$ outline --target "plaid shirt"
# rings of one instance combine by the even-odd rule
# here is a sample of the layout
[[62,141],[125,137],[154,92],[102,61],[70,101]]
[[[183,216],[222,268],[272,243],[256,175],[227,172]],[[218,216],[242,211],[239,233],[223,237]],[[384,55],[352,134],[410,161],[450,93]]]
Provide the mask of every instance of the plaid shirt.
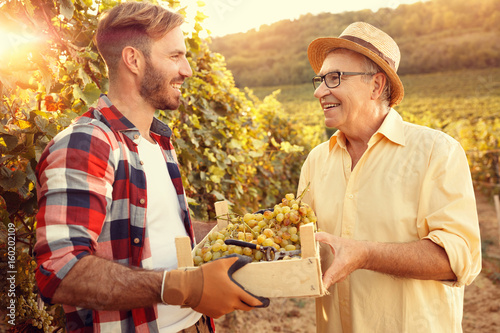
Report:
[[[69,127],[57,135],[47,146],[40,159],[37,169],[37,186],[39,210],[37,217],[37,240],[35,251],[37,261],[36,280],[43,300],[50,303],[56,289],[69,270],[83,257],[91,254],[123,264],[148,269],[153,267],[146,223],[147,196],[145,175],[138,154],[137,145],[141,134],[111,103],[106,95],[101,95],[96,109],[92,108]],[[156,306],[125,311],[98,311],[63,305],[67,316],[67,332],[158,332]],[[151,127],[151,134],[162,148],[183,214],[182,218],[188,234],[194,243],[194,236],[176,157],[170,138],[171,128],[154,117]]]

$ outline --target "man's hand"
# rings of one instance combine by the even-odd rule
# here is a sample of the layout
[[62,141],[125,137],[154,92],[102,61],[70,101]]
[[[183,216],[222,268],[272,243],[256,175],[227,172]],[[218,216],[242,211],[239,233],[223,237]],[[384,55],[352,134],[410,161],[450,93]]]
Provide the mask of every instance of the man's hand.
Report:
[[162,291],[162,299],[165,303],[173,305],[178,305],[190,307],[199,312],[214,318],[218,318],[235,310],[243,310],[248,311],[256,307],[267,307],[269,304],[269,299],[255,296],[247,292],[237,283],[232,278],[232,274],[240,268],[251,262],[249,257],[234,255],[224,257],[205,264],[194,270],[176,270],[165,273]]
[[323,283],[327,289],[332,285],[343,280],[354,271],[363,267],[367,259],[368,251],[364,246],[364,242],[338,237],[325,232],[318,232],[314,235],[316,240],[325,244],[329,245],[334,256],[333,264],[323,273]]

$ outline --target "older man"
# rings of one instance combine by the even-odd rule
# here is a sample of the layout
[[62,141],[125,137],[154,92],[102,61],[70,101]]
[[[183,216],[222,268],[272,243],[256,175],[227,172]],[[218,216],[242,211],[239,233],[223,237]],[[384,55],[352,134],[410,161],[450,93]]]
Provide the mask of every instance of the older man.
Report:
[[315,238],[322,243],[321,256],[324,275],[323,280],[330,294],[317,300],[317,332],[461,332],[464,286],[472,282],[481,269],[481,254],[478,222],[472,183],[466,156],[458,142],[442,132],[408,123],[392,108],[402,100],[404,93],[403,85],[396,72],[400,61],[399,47],[389,35],[366,23],[358,22],[348,26],[339,38],[319,38],[311,42],[308,49],[309,62],[317,75],[313,79],[315,93],[324,112],[326,126],[339,129],[330,139],[312,150],[302,168],[299,193],[310,183],[310,189],[304,198],[314,209],[318,217],[318,226],[322,231]]
[[236,309],[249,310],[256,306],[267,305],[269,300],[255,298],[231,280],[231,273],[249,262],[239,257],[216,260],[194,270],[177,270],[174,237],[189,235],[194,244],[193,231],[169,127],[154,117],[156,109],[171,110],[179,107],[182,82],[193,74],[186,56],[184,35],[180,27],[183,21],[182,16],[146,2],[123,2],[104,14],[99,22],[96,38],[97,46],[109,69],[109,93],[100,97],[98,104],[50,142],[41,157],[37,168],[39,205],[36,251],[38,266],[36,276],[41,295],[48,302],[64,304],[67,332],[213,332],[214,326],[209,317],[219,317]]

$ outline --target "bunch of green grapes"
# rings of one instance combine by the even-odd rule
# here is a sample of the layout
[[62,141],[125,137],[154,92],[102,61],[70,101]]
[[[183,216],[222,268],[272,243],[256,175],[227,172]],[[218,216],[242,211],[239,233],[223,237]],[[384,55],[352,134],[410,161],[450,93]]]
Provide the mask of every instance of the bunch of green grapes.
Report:
[[206,262],[235,253],[252,257],[253,261],[263,261],[264,253],[259,250],[233,245],[224,244],[226,239],[235,239],[265,246],[272,246],[278,251],[291,251],[300,249],[300,227],[305,224],[314,223],[316,231],[316,223],[317,219],[314,212],[309,205],[303,202],[292,193],[287,193],[280,204],[275,205],[273,211],[267,209],[262,213],[247,213],[243,216],[234,216],[228,215],[228,225],[224,228],[220,230],[211,232],[206,239],[205,243],[201,247],[197,248],[193,258],[195,266],[199,266]]
[[[56,331],[56,327],[52,326],[54,318],[45,304],[41,300],[36,292],[35,277],[35,272],[26,270],[26,276],[22,279],[20,287],[24,293],[17,298],[16,312],[15,314],[17,323],[31,324],[31,328],[27,331],[40,332],[47,332],[47,333]],[[34,260],[29,263],[33,268],[36,264]]]

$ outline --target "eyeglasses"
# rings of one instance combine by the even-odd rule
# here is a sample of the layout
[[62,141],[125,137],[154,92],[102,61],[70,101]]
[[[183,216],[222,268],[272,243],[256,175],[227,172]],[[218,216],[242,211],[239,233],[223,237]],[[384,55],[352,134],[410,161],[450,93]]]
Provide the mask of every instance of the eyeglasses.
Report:
[[334,71],[335,72],[330,72],[320,76],[317,76],[313,77],[312,81],[313,83],[314,89],[317,89],[321,84],[324,81],[327,87],[331,89],[336,87],[340,85],[341,81],[341,76],[344,75],[373,75],[377,73],[350,72],[346,72]]

